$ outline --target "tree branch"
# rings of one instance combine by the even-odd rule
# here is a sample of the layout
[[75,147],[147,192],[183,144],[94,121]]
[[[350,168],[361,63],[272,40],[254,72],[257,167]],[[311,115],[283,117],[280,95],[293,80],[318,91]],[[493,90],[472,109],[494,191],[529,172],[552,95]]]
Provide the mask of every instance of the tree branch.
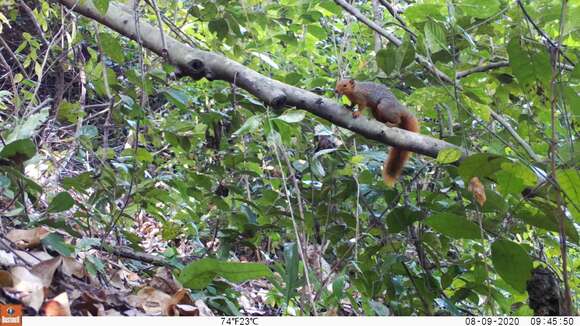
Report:
[[[349,129],[369,139],[432,157],[436,157],[439,151],[446,148],[456,148],[465,153],[467,151],[447,142],[397,128],[390,128],[373,119],[363,118],[353,119],[350,111],[346,110],[336,102],[308,91],[282,83],[264,76],[249,68],[218,54],[193,48],[177,41],[172,37],[166,36],[167,57],[169,62],[177,67],[181,73],[188,75],[195,79],[222,80],[234,83],[273,107],[278,108],[287,105],[308,111],[339,126]],[[58,2],[83,15],[99,22],[127,37],[136,40],[136,28],[131,15],[122,10],[116,3],[111,2],[107,14],[103,16],[90,1],[79,2],[75,0],[58,0]],[[143,46],[161,56],[164,52],[159,29],[141,20],[139,24]]]
[[365,16],[357,9],[349,4],[344,0],[336,0],[334,1],[354,16],[360,21],[386,38],[398,47],[402,44],[402,41],[392,34],[383,29],[383,28],[372,21]]
[[397,13],[390,3],[387,2],[387,0],[379,0],[380,3],[388,10],[392,17],[396,19],[400,24],[403,29],[408,33],[413,41],[416,41],[417,38],[415,34],[408,28],[406,23],[405,22]]
[[495,62],[480,66],[478,66],[468,69],[464,71],[460,71],[456,73],[456,79],[460,79],[465,77],[474,73],[483,72],[494,69],[504,67],[508,67],[510,62],[506,61],[498,61],[500,62]]

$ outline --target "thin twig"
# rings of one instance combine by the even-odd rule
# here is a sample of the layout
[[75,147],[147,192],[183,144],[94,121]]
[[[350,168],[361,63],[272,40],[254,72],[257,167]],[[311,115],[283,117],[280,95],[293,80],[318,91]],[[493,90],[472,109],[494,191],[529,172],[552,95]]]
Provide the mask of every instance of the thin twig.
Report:
[[494,111],[490,107],[489,109],[490,115],[504,127],[512,136],[524,149],[532,159],[536,162],[541,162],[541,157],[535,153],[529,144],[522,138],[519,135],[507,121],[500,115]]
[[314,315],[317,316],[317,311],[315,302],[313,298],[314,291],[310,280],[308,263],[306,249],[303,244],[303,240],[299,231],[291,201],[291,195],[286,181],[287,179],[284,172],[281,161],[280,156],[283,156],[289,171],[293,176],[295,188],[297,192],[297,197],[299,204],[299,213],[301,216],[303,222],[304,218],[304,214],[302,208],[302,203],[300,193],[297,182],[295,173],[292,173],[292,167],[286,155],[276,143],[272,144],[279,168],[282,175],[282,182],[288,204],[288,207],[290,214],[298,248],[299,254],[303,263],[306,282],[308,291],[307,295]]
[[36,30],[43,44],[46,46],[48,45],[48,41],[45,37],[44,33],[37,20],[32,10],[23,0],[19,0],[19,4],[30,18],[31,19]]
[[402,41],[392,34],[388,32],[368,18],[361,13],[360,11],[349,4],[344,0],[335,0],[335,2],[346,10],[360,21],[386,38],[398,47],[402,45]]
[[393,18],[394,18],[400,23],[400,27],[404,29],[410,36],[412,41],[415,42],[417,38],[416,34],[411,31],[407,26],[405,22],[398,14],[391,4],[386,1],[388,0],[379,0],[380,3],[385,7],[386,7],[389,12]]
[[[516,2],[522,11],[526,19],[533,27],[537,32],[552,48],[556,49],[563,58],[571,65],[575,66],[575,63],[565,55],[565,53],[561,50],[560,45],[562,43],[555,44],[549,37],[535,22],[528,13],[525,8],[521,0],[516,0]],[[563,4],[567,2],[567,0],[563,0]]]
[[[556,64],[559,60],[559,55],[565,56],[559,48],[564,32],[564,22],[567,5],[567,0],[563,0],[560,18],[560,23],[559,40],[556,46],[550,40],[550,44],[553,46],[550,50],[550,56],[552,65],[551,92],[550,106],[551,110],[551,132],[550,157],[551,177],[554,183],[558,183],[557,178],[557,168],[556,164],[557,150],[557,142],[556,125],[558,121],[556,117],[558,96],[557,86],[558,82],[557,79],[560,73]],[[561,195],[560,186],[556,189],[556,197],[558,206],[559,238],[562,263],[562,274],[564,285],[564,301],[562,315],[570,315],[572,312],[572,306],[568,272],[567,267],[568,263],[567,250],[567,236],[565,230],[565,213],[563,209],[565,205]],[[518,3],[524,12],[526,11],[519,0]]]

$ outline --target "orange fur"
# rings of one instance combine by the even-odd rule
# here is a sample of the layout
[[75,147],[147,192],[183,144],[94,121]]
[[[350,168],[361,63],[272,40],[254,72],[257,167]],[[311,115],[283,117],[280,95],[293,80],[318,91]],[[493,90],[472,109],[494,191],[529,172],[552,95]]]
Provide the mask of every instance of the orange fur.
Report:
[[[414,115],[403,105],[397,100],[387,87],[381,84],[369,82],[361,82],[345,79],[337,82],[336,93],[347,96],[353,105],[357,105],[358,111],[353,113],[353,118],[358,118],[366,107],[371,108],[373,115],[378,121],[394,125],[399,128],[418,133],[420,129],[418,121]],[[384,181],[387,186],[393,187],[401,173],[405,164],[411,156],[411,152],[394,147],[390,151],[387,159],[384,163],[383,172]]]

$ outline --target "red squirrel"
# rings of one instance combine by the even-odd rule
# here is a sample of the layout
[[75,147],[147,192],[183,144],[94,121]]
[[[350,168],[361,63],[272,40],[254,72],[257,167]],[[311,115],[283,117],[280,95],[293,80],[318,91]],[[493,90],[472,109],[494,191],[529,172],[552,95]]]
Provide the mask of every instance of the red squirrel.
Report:
[[[353,105],[357,105],[358,111],[353,112],[353,118],[358,118],[367,107],[371,108],[373,116],[379,121],[385,123],[390,126],[393,126],[413,132],[418,133],[420,129],[418,121],[414,115],[403,105],[399,102],[388,88],[381,84],[370,82],[362,82],[349,79],[338,80],[336,88],[338,94],[347,96]],[[411,152],[394,147],[393,146],[388,155],[388,159],[384,161],[383,174],[384,181],[387,186],[393,187],[401,173],[406,161],[410,158]]]

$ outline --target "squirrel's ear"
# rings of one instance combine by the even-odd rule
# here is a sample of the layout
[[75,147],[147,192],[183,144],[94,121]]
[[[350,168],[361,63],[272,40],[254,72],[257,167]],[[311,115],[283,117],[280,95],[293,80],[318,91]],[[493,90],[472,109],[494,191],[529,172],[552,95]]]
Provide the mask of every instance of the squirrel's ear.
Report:
[[349,85],[350,83],[353,87],[355,83],[355,80],[351,79],[349,81]]

